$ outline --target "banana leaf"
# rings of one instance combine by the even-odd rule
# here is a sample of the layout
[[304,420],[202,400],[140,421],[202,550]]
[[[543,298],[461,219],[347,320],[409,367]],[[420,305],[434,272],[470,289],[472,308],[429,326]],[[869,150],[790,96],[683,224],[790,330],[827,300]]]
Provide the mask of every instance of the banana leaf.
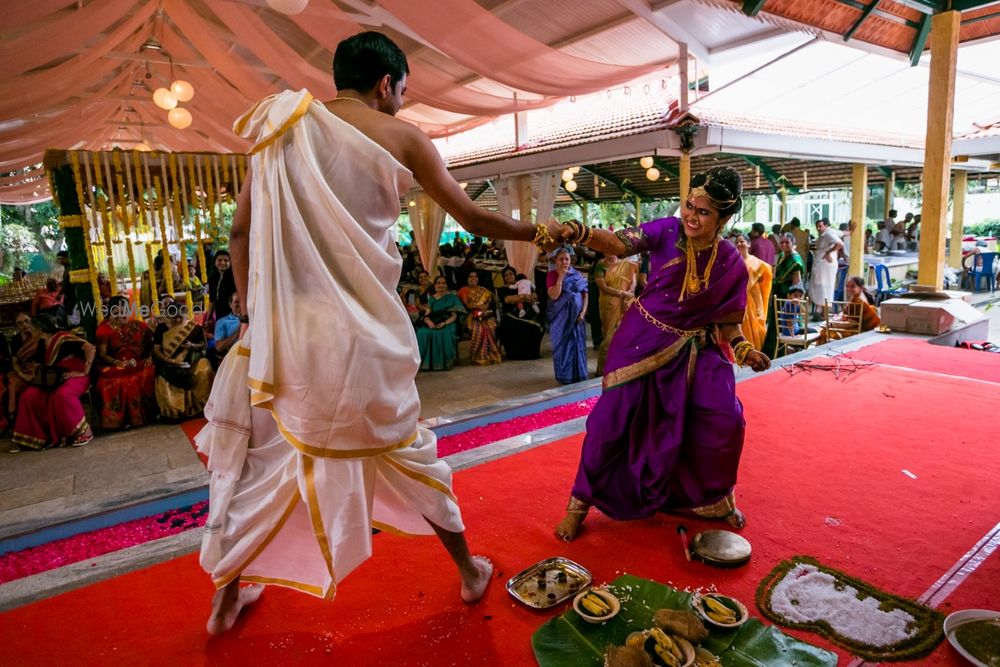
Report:
[[[571,609],[541,626],[532,637],[532,647],[540,667],[603,667],[606,647],[612,644],[622,645],[629,633],[650,628],[655,611],[661,609],[691,609],[691,595],[663,584],[629,575],[623,575],[610,584],[609,589],[622,601],[621,611],[617,616],[602,624],[589,624]],[[710,636],[701,645],[721,657],[724,667],[764,667],[781,664],[794,664],[800,667],[836,667],[837,658],[835,654],[786,635],[773,626],[766,626],[756,619],[752,619],[735,630],[710,627]]]

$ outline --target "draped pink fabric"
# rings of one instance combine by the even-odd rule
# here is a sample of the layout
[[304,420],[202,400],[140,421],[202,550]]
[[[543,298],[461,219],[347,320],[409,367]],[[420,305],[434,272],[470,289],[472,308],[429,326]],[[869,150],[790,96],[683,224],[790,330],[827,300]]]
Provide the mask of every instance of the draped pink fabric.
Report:
[[[161,150],[244,151],[247,143],[231,134],[232,119],[256,100],[282,90],[307,88],[320,100],[335,95],[330,66],[335,45],[349,35],[374,28],[405,35],[410,67],[408,105],[399,115],[432,136],[444,136],[475,127],[498,115],[548,106],[566,97],[619,84],[658,69],[659,65],[616,65],[588,60],[551,47],[485,10],[474,0],[367,0],[346,11],[334,0],[311,0],[304,12],[290,17],[275,13],[262,2],[219,0],[27,0],[5,3],[0,20],[0,167],[6,175],[0,179],[0,202],[27,203],[49,198],[47,181],[34,168],[47,148],[105,149],[116,144],[128,150],[143,140]],[[152,90],[170,84],[173,76],[193,83],[196,97],[181,105],[192,113],[193,123],[180,131],[168,125],[166,112],[152,104]],[[163,51],[142,51],[141,46],[152,36],[163,43]],[[173,70],[166,62],[167,53],[174,59]]]

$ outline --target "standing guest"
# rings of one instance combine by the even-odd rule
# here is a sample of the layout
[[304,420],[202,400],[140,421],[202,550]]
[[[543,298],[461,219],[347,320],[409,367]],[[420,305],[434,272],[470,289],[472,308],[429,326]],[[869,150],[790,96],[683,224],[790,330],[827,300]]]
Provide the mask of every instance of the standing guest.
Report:
[[771,265],[750,253],[751,242],[743,234],[736,239],[736,247],[747,266],[749,276],[747,286],[747,303],[744,320],[741,327],[743,335],[757,350],[764,350],[767,327],[768,314],[772,285],[772,274]]
[[[540,345],[544,332],[544,322],[538,307],[538,295],[533,292],[527,295],[520,294],[517,287],[518,275],[513,267],[504,267],[502,274],[504,285],[497,289],[502,315],[498,330],[499,340],[508,360],[527,360],[540,358]],[[526,308],[521,308],[521,304],[531,304]]]
[[94,438],[79,398],[90,386],[89,374],[96,352],[95,346],[72,333],[59,330],[55,321],[50,315],[41,314],[31,320],[37,344],[33,360],[36,364],[33,377],[21,371],[21,379],[28,384],[19,401],[12,438],[17,448],[38,450],[69,445],[80,446],[87,444]]
[[[326,103],[312,101],[307,91],[289,91],[263,99],[237,123],[238,132],[256,146],[239,198],[230,239],[236,282],[251,322],[239,345],[250,354],[229,354],[222,364],[208,424],[199,435],[199,447],[209,453],[211,509],[200,561],[217,585],[207,630],[214,635],[231,629],[243,607],[260,597],[260,586],[240,590],[240,580],[280,582],[331,600],[340,581],[372,554],[371,524],[384,524],[410,534],[436,534],[459,571],[461,600],[471,603],[481,599],[492,576],[492,562],[469,551],[448,465],[437,459],[434,434],[418,426],[419,402],[414,382],[419,364],[412,326],[394,290],[401,266],[391,239],[401,196],[416,182],[469,232],[554,247],[555,220],[533,226],[478,208],[448,172],[431,140],[418,128],[394,117],[401,107],[409,69],[403,52],[384,35],[365,31],[338,44],[333,66],[337,97]],[[356,275],[369,277],[359,287]]]
[[571,264],[571,256],[568,248],[562,247],[557,250],[554,258],[555,269],[549,271],[547,279],[547,291],[549,298],[546,311],[553,350],[553,360],[556,380],[565,385],[588,379],[585,323],[588,301],[588,282]]
[[779,252],[780,254],[781,224],[773,224],[771,230],[771,234],[768,238],[774,249],[775,257],[776,259]]
[[851,254],[851,243],[853,232],[857,227],[857,223],[853,220],[848,223],[844,223],[840,225],[840,233],[842,244],[842,248],[840,252],[840,257],[844,263],[849,263]]
[[[588,300],[585,317],[586,321],[590,328],[591,336],[591,343],[595,350],[599,350],[604,340],[604,333],[602,328],[599,299],[595,298]],[[587,287],[588,293],[598,294],[599,290],[596,281],[596,275],[602,268],[604,264],[604,257],[602,253],[583,248],[591,258],[591,268],[587,275]],[[575,253],[570,248],[571,263]],[[549,275],[554,271],[554,266],[549,266]],[[572,223],[580,224],[578,220]]]
[[609,255],[604,257],[602,262],[594,268],[595,282],[598,289],[601,324],[603,339],[598,351],[597,368],[597,376],[603,375],[603,368],[609,344],[626,310],[631,304],[634,297],[638,266],[633,261],[620,259],[617,255]]
[[422,326],[417,329],[417,341],[421,361],[420,370],[451,370],[457,358],[458,333],[456,323],[458,314],[466,312],[458,296],[448,290],[448,283],[443,275],[438,275],[434,281],[434,292],[428,297],[428,306],[419,322]]
[[896,225],[895,217],[899,214],[895,209],[891,209],[887,217],[877,225],[878,231],[876,235],[875,248],[876,252],[888,252],[892,250],[892,246],[893,230]]
[[33,317],[43,314],[53,317],[57,324],[61,325],[65,323],[66,316],[64,295],[61,293],[58,281],[54,278],[49,277],[46,281],[46,287],[37,292],[31,304],[31,313]]
[[99,272],[97,278],[99,292],[101,300],[101,305],[107,305],[112,295],[112,288],[111,283],[107,274],[103,272]]
[[176,275],[172,273],[170,285],[167,284],[167,276],[164,267],[163,252],[155,255],[152,268],[142,273],[140,284],[140,303],[143,307],[151,308],[153,301],[153,281],[155,281],[157,298],[173,297],[174,288],[179,282]]
[[809,286],[809,295],[813,305],[814,314],[821,313],[826,301],[833,300],[836,284],[836,276],[838,268],[837,258],[843,244],[838,234],[832,230],[827,219],[821,218],[816,223],[818,237],[815,250],[813,254],[813,268]]
[[[780,254],[777,258],[772,285],[774,296],[781,299],[789,298],[789,291],[792,285],[802,286],[805,273],[805,264],[796,249],[795,240],[791,234],[783,234],[780,240]],[[778,329],[774,309],[772,305],[768,310],[768,323],[765,341],[762,351],[773,359],[777,355],[778,339]]]
[[744,435],[743,410],[736,396],[732,359],[757,371],[767,369],[770,360],[739,334],[746,307],[747,267],[732,244],[721,240],[721,229],[740,208],[741,180],[736,170],[716,168],[694,177],[681,217],[660,219],[617,233],[568,226],[566,233],[608,254],[623,256],[649,250],[652,270],[649,286],[625,315],[608,354],[601,397],[588,418],[581,459],[565,517],[555,530],[557,537],[573,540],[592,505],[615,520],[646,518],[664,511],[686,511],[705,518],[721,518],[740,529],[746,520],[736,507],[734,491]]
[[766,235],[766,228],[763,223],[753,223],[750,234],[749,250],[749,254],[755,256],[768,265],[773,266],[775,262],[775,246]]
[[153,333],[153,356],[157,364],[157,376],[155,382],[155,395],[161,416],[174,420],[194,417],[201,413],[208,400],[212,385],[213,372],[209,360],[205,357],[206,345],[203,328],[187,317],[186,306],[178,303],[170,303],[163,313],[164,320]]
[[892,245],[892,249],[897,250],[906,250],[906,244],[907,230],[913,219],[913,212],[906,213],[903,220],[897,221],[891,228]]
[[230,313],[230,297],[236,292],[236,288],[231,267],[231,257],[228,250],[218,250],[214,257],[212,270],[208,277],[208,289],[210,308],[214,320],[224,317]]
[[115,429],[143,426],[151,422],[156,414],[155,380],[156,372],[151,357],[153,332],[141,321],[133,318],[129,301],[123,296],[114,296],[109,299],[108,315],[96,330],[97,354],[99,374],[95,384],[95,389],[98,399],[98,411],[101,429]]
[[795,246],[802,255],[804,261],[805,271],[803,275],[803,280],[808,277],[809,269],[807,258],[810,248],[810,236],[808,232],[801,228],[801,222],[797,217],[793,217],[782,231],[793,235],[795,242]]
[[57,262],[62,266],[63,270],[61,278],[61,292],[64,298],[63,305],[65,313],[67,317],[71,315],[76,305],[76,300],[75,293],[70,276],[70,261],[68,251],[62,250],[57,253]]
[[234,291],[230,297],[229,304],[229,313],[216,321],[214,333],[215,349],[219,358],[224,357],[239,340],[240,324],[246,319],[243,314],[238,293]]
[[913,250],[917,250],[919,246],[919,237],[920,239],[919,227],[921,220],[921,214],[916,214],[913,218],[912,222],[907,226],[906,237],[909,249]]
[[497,336],[496,307],[494,293],[480,284],[480,273],[475,269],[467,274],[467,284],[460,296],[468,314],[467,325],[471,341],[470,353],[472,363],[479,365],[488,365],[501,363],[501,356]]

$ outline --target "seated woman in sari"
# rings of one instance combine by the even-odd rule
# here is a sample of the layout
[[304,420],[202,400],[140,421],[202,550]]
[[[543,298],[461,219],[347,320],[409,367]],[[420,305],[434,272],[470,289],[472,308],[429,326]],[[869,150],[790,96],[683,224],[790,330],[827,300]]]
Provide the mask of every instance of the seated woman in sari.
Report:
[[609,344],[626,310],[633,301],[638,270],[638,265],[630,260],[623,261],[617,255],[610,255],[594,265],[594,279],[599,292],[599,300],[602,340],[598,350],[597,367],[597,375],[602,377],[604,364]]
[[[517,273],[513,267],[507,266],[502,273],[504,285],[497,289],[502,315],[498,330],[499,341],[505,351],[507,360],[527,360],[540,358],[540,345],[544,332],[544,323],[537,305],[537,294],[520,294],[517,285]],[[520,304],[530,303],[536,307],[521,308]]]
[[107,316],[96,331],[97,352],[99,364],[99,374],[95,383],[101,428],[108,429],[143,426],[151,422],[156,416],[155,368],[151,358],[153,333],[145,323],[132,317],[132,310],[127,299],[122,296],[114,296],[109,299]]
[[480,274],[475,269],[467,274],[467,286],[460,291],[459,296],[469,314],[467,324],[471,340],[471,362],[478,365],[488,365],[501,363],[500,349],[497,340],[497,326],[495,314],[495,301],[493,293],[488,289],[480,285]]
[[11,339],[10,344],[12,369],[7,373],[7,396],[5,406],[6,418],[8,422],[12,424],[20,397],[29,384],[24,378],[30,378],[34,376],[38,363],[35,359],[39,332],[32,324],[32,316],[26,312],[20,312],[16,315],[15,323],[18,333]]
[[607,255],[625,256],[648,250],[652,256],[648,287],[625,314],[609,348],[601,396],[588,419],[579,467],[565,518],[555,531],[564,540],[573,540],[592,505],[615,520],[647,518],[661,512],[689,512],[701,517],[724,519],[737,528],[744,526],[744,515],[736,509],[734,491],[744,435],[743,409],[736,396],[732,359],[757,371],[768,368],[769,360],[739,333],[746,306],[747,267],[733,245],[719,238],[724,225],[740,208],[742,185],[737,171],[722,167],[694,177],[680,218],[659,219],[617,233],[567,224],[563,239],[586,243]]
[[434,293],[428,297],[428,306],[422,318],[418,321],[417,338],[421,361],[421,370],[450,370],[454,365],[457,355],[457,344],[458,340],[456,322],[458,314],[466,311],[456,295],[448,291],[448,285],[444,276],[439,275],[434,281]]
[[157,376],[155,382],[155,396],[161,415],[170,419],[181,419],[195,416],[201,413],[209,397],[213,375],[211,364],[205,356],[205,341],[203,329],[187,317],[186,309],[180,304],[168,301],[163,314],[166,321],[159,325],[153,336],[153,356],[157,366]]
[[871,331],[878,327],[881,322],[877,309],[871,304],[875,296],[865,288],[863,279],[859,276],[850,276],[845,281],[845,295],[848,302],[843,311],[834,317],[836,328],[831,331],[823,327],[818,343],[822,344],[831,340],[838,340],[850,335],[848,331],[856,329],[860,321],[860,332]]
[[400,293],[401,299],[412,321],[417,324],[422,316],[428,305],[427,301],[429,296],[433,291],[433,287],[429,272],[420,269],[417,273],[417,284],[413,286],[409,286],[403,289]]
[[772,286],[773,293],[770,299],[772,306],[767,309],[767,328],[762,351],[772,358],[777,355],[778,341],[778,327],[773,306],[773,297],[784,299],[789,298],[789,290],[792,285],[803,285],[806,272],[805,262],[796,250],[795,237],[790,233],[780,234],[779,243],[780,252],[774,268]]
[[547,278],[547,290],[549,298],[546,310],[553,350],[553,361],[556,380],[565,385],[588,380],[585,321],[588,302],[588,280],[571,265],[571,257],[568,248],[562,247],[557,250],[554,258],[555,269],[549,271]]
[[755,349],[763,349],[766,337],[767,323],[767,316],[771,299],[772,278],[771,265],[750,253],[750,241],[745,235],[741,234],[736,237],[735,245],[737,249],[747,266],[749,277],[747,289],[747,304],[745,317],[742,326],[742,332]]
[[40,315],[32,319],[33,335],[36,340],[34,375],[29,375],[21,368],[20,377],[27,385],[20,398],[12,439],[19,448],[37,450],[68,445],[81,446],[91,441],[93,436],[79,398],[90,386],[89,374],[96,352],[95,347],[72,333],[58,330],[55,319],[48,315]]

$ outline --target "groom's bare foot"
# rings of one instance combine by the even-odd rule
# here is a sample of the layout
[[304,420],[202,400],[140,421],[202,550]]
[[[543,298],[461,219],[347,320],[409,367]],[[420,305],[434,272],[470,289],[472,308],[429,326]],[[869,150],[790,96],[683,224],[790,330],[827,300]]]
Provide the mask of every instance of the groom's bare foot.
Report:
[[232,628],[243,608],[257,601],[263,592],[264,586],[260,584],[256,584],[240,588],[238,579],[222,589],[217,590],[213,598],[211,614],[206,627],[209,634],[214,635],[222,634]]
[[492,576],[493,570],[493,565],[491,561],[484,556],[471,556],[471,559],[475,566],[475,572],[468,575],[462,574],[461,596],[463,600],[468,603],[472,603],[477,601],[482,598]]

